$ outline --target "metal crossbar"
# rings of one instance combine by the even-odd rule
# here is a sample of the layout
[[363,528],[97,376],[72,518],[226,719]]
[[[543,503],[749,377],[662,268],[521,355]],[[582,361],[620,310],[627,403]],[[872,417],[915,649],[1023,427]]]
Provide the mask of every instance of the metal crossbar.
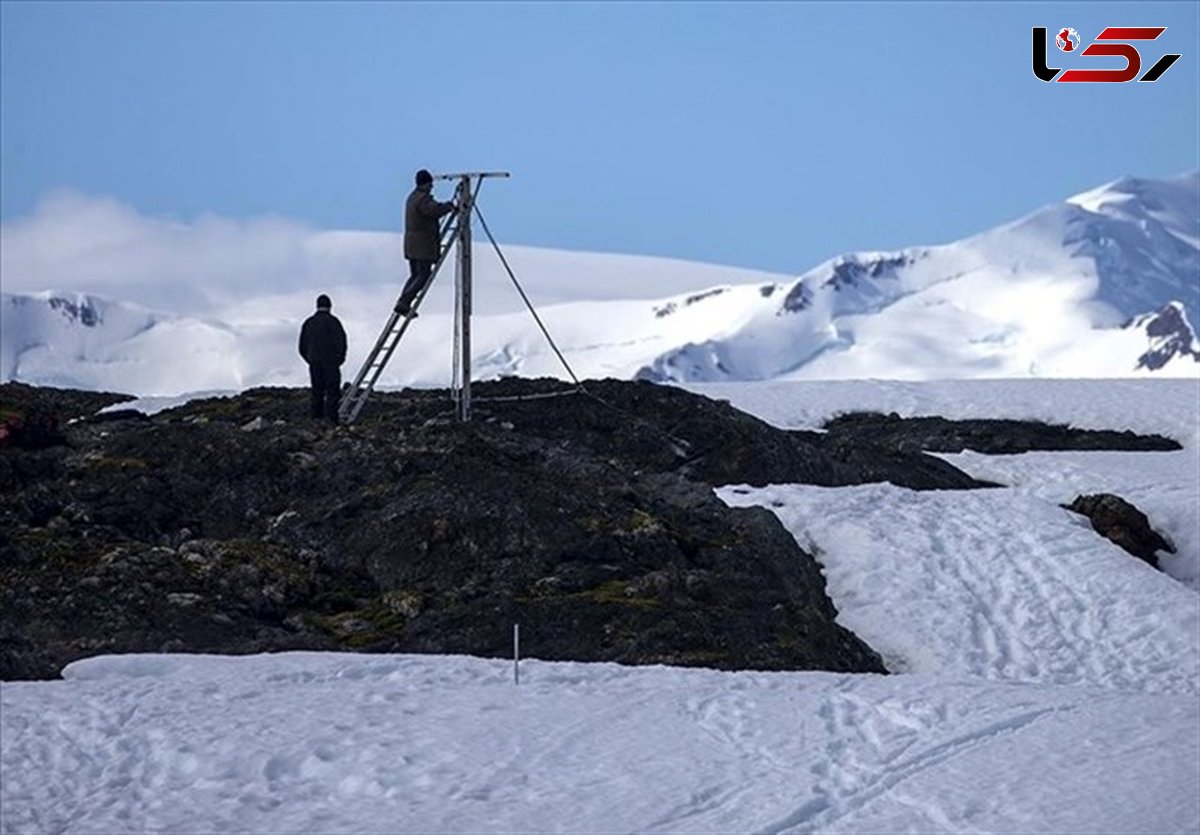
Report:
[[478,172],[466,172],[446,173],[434,175],[433,179],[438,180],[461,180],[465,178],[475,178],[480,180],[493,177],[506,178],[510,176],[510,172],[492,171],[480,171]]

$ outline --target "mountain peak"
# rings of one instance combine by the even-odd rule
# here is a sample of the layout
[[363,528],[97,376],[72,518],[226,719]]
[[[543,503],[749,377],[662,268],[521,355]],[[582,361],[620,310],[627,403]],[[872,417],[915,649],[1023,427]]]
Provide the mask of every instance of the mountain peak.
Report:
[[1067,198],[1066,203],[1075,205],[1095,213],[1101,213],[1113,209],[1127,209],[1135,207],[1151,212],[1168,212],[1186,217],[1194,228],[1200,207],[1200,168],[1167,178],[1155,179],[1124,175],[1109,183]]

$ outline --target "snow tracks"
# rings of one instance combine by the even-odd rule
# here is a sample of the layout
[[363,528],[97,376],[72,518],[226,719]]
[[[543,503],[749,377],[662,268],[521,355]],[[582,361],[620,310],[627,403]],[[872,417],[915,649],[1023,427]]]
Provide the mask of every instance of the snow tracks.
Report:
[[1200,804],[1190,783],[1197,769],[1193,697],[1120,693],[1093,688],[936,681],[928,677],[799,673],[727,673],[695,669],[528,661],[520,686],[513,686],[508,662],[465,658],[295,653],[246,657],[138,656],[95,658],[68,667],[65,681],[3,684],[0,829],[7,833],[168,831],[173,832],[452,832],[707,833],[900,832],[1184,832],[1200,824]]
[[1196,694],[1200,688],[1200,595],[1129,556],[1091,531],[1086,520],[1035,497],[1006,490],[914,492],[887,484],[833,489],[803,486],[727,487],[718,492],[731,505],[761,505],[771,508],[805,548],[814,552],[823,565],[840,621],[880,652],[892,671],[1028,682],[1095,685],[1112,689]]

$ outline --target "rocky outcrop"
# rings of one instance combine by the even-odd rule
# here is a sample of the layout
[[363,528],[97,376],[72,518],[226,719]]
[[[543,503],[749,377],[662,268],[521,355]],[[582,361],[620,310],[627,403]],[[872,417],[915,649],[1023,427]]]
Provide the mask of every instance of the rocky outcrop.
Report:
[[949,420],[939,417],[902,418],[897,414],[849,413],[828,421],[824,427],[832,437],[852,446],[878,446],[894,450],[910,452],[924,451],[954,453],[970,450],[986,454],[1013,454],[1034,451],[1085,451],[1106,450],[1129,451],[1174,451],[1183,448],[1177,441],[1158,435],[1140,435],[1131,431],[1087,430],[1035,421],[991,419],[981,420]]
[[114,393],[34,386],[18,382],[7,382],[0,385],[0,405],[13,412],[25,412],[34,407],[55,414],[62,424],[75,419],[93,417],[99,409],[135,399],[130,395]]
[[0,447],[15,447],[25,449],[40,449],[60,445],[66,442],[62,424],[67,420],[90,414],[96,410],[125,398],[125,396],[99,393],[72,392],[68,390],[40,389],[16,383],[5,385],[6,396],[0,403]]
[[[494,404],[486,414],[511,423],[522,434],[534,435],[552,443],[565,443],[637,470],[670,471],[711,486],[742,483],[758,486],[773,483],[798,483],[839,486],[885,481],[913,489],[968,489],[995,485],[972,478],[948,463],[917,450],[902,450],[825,433],[780,430],[723,402],[699,396],[673,386],[605,380],[587,382],[587,395]],[[560,382],[505,380],[503,390],[540,394],[565,388]]]
[[1158,569],[1158,550],[1175,554],[1175,547],[1150,526],[1147,516],[1133,505],[1122,498],[1112,494],[1079,495],[1068,505],[1062,505],[1067,509],[1088,517],[1092,524],[1093,529],[1129,553]]
[[1178,301],[1168,303],[1155,312],[1134,318],[1123,327],[1144,331],[1149,344],[1148,348],[1138,359],[1136,367],[1156,371],[1174,362],[1187,362],[1189,358],[1194,363],[1200,363],[1200,345],[1188,319],[1184,305]]
[[[515,622],[526,654],[546,659],[697,665],[724,668],[884,671],[877,653],[838,624],[818,565],[765,509],[731,509],[715,497],[711,487],[728,484],[806,483],[830,486],[886,481],[918,490],[989,487],[920,449],[982,443],[985,429],[844,417],[824,433],[782,431],[719,402],[672,387],[616,381],[589,382],[582,393],[555,381],[507,380],[475,385],[475,420],[460,425],[445,391],[378,394],[354,427],[334,427],[307,419],[307,391],[255,388],[236,397],[201,400],[151,417],[127,410],[96,416],[93,411],[124,396],[0,385],[0,402],[15,409],[52,408],[62,419],[63,443],[43,449],[0,448],[0,678],[53,677],[70,660],[97,653],[178,651],[233,653],[314,649],[507,655]],[[1005,421],[998,448],[1010,451],[1031,445]]]
[[[103,652],[170,651],[241,653],[305,648],[505,655],[514,623],[521,623],[524,650],[532,657],[739,668],[884,671],[877,654],[837,623],[818,565],[766,510],[728,508],[711,491],[713,484],[791,481],[841,485],[888,478],[918,488],[979,486],[959,470],[928,456],[827,443],[823,435],[780,431],[724,405],[674,388],[610,381],[589,384],[590,393],[516,402],[485,399],[561,392],[558,382],[514,380],[476,386],[475,421],[459,425],[444,391],[379,395],[353,428],[308,421],[306,391],[260,388],[233,398],[197,401],[150,418],[129,411],[66,423],[66,444],[41,450],[0,449],[0,678],[50,677],[74,658]],[[63,414],[87,413],[99,402],[90,393],[46,392]],[[39,390],[0,388],[3,399],[36,397]]]

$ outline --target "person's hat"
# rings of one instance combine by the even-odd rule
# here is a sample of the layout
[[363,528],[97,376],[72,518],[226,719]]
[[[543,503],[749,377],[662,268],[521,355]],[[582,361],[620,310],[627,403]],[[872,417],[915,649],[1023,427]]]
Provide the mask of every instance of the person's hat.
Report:
[[417,185],[419,186],[433,183],[433,178],[431,174],[428,170],[422,169],[416,172],[415,179]]
[[316,304],[317,309],[331,309],[332,303],[328,295],[322,294],[317,297]]

